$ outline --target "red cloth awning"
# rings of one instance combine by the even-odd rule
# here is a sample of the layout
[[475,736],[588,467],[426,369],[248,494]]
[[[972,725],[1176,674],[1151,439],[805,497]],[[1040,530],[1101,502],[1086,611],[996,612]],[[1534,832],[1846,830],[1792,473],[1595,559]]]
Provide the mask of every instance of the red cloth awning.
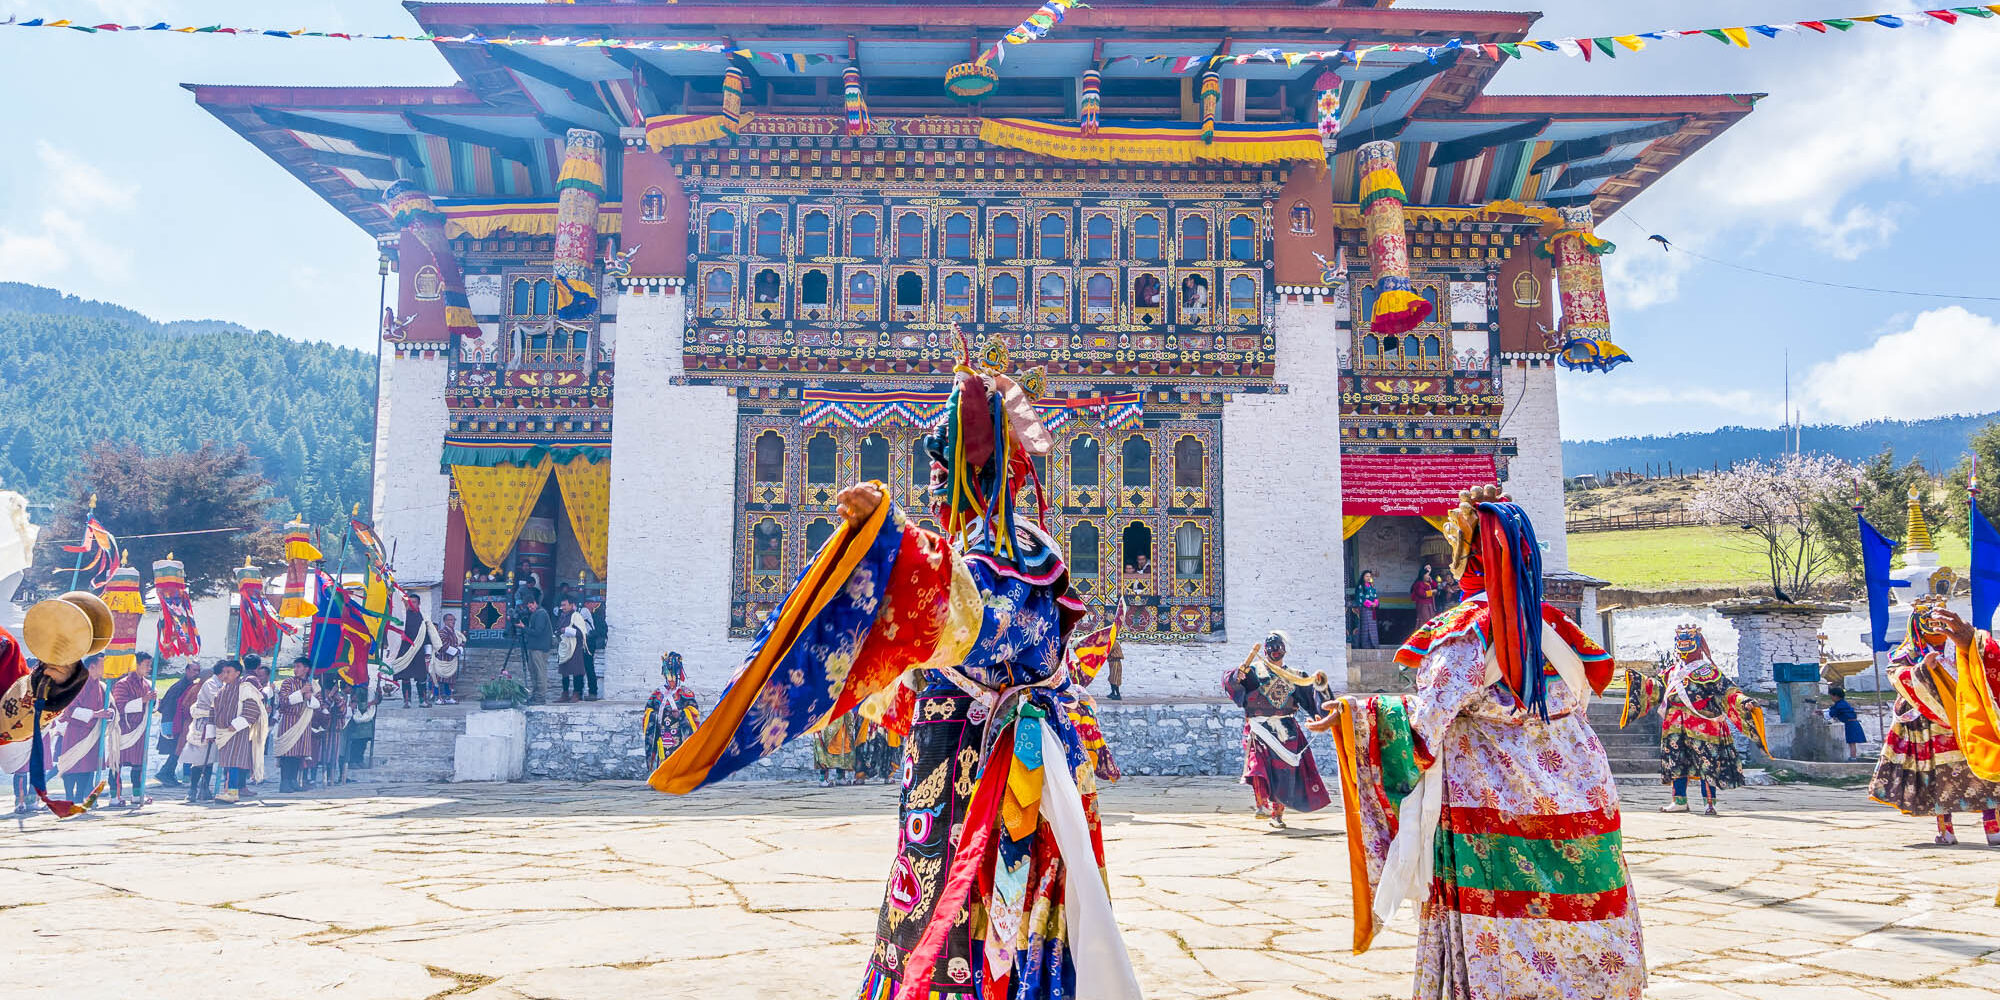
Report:
[[1456,506],[1460,490],[1497,481],[1496,461],[1492,455],[1351,455],[1342,457],[1342,510],[1344,515],[1441,516]]

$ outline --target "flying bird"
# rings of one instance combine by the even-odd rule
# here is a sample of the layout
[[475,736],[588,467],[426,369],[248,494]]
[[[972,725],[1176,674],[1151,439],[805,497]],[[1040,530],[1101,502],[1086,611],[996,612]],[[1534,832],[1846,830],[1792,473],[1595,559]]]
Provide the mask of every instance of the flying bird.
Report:
[[1671,245],[1670,241],[1662,235],[1657,234],[1653,234],[1648,237],[1649,240],[1659,243],[1663,247],[1663,252],[1670,251]]

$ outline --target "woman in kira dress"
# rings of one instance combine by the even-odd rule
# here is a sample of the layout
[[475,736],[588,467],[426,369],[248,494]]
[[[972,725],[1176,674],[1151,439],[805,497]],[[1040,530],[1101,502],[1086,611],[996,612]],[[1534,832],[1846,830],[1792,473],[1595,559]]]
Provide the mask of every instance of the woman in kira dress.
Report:
[[1742,731],[1767,748],[1763,707],[1744,693],[1715,665],[1699,625],[1681,624],[1675,635],[1676,661],[1657,677],[1635,670],[1627,670],[1628,687],[1620,728],[1660,707],[1662,719],[1662,783],[1673,786],[1673,800],[1660,810],[1669,813],[1689,812],[1687,793],[1689,780],[1697,781],[1705,803],[1704,816],[1715,816],[1718,790],[1742,787],[1744,778],[1732,731]]
[[1413,627],[1420,628],[1436,615],[1440,588],[1434,578],[1430,564],[1425,564],[1412,585],[1411,594],[1413,605]]
[[1324,674],[1303,678],[1282,667],[1289,641],[1283,632],[1272,632],[1241,665],[1224,676],[1223,689],[1246,714],[1242,740],[1245,758],[1241,781],[1252,789],[1258,818],[1268,820],[1274,829],[1285,829],[1284,814],[1288,808],[1311,813],[1331,802],[1305,734],[1294,715],[1303,711],[1309,719],[1320,716],[1322,701],[1332,695]]
[[1639,915],[1623,855],[1619,799],[1603,746],[1587,721],[1587,701],[1612,679],[1612,659],[1559,610],[1544,602],[1539,547],[1528,516],[1494,485],[1466,492],[1445,526],[1467,599],[1418,630],[1397,653],[1397,662],[1415,675],[1414,695],[1343,695],[1312,728],[1334,731],[1354,892],[1355,952],[1364,951],[1406,898],[1418,907],[1413,996],[1433,1000],[1640,1000],[1646,981]]
[[1018,517],[1012,502],[1032,478],[1031,454],[1047,454],[1053,443],[1031,403],[1042,391],[1038,372],[1018,384],[1003,374],[1005,351],[995,342],[983,351],[984,367],[960,364],[940,427],[926,439],[939,532],[924,528],[886,499],[880,483],[855,484],[839,494],[840,523],[755,638],[751,655],[701,727],[651,776],[652,787],[670,793],[689,793],[838,720],[855,707],[906,739],[895,856],[858,998],[892,1000],[1129,1000],[1141,994],[1109,901],[1096,802],[1096,764],[1080,733],[1094,726],[1065,666],[1064,641],[1082,614],[1058,548],[1036,518]]
[[[1890,680],[1897,693],[1890,730],[1886,735],[1869,791],[1871,798],[1911,816],[1936,816],[1936,844],[1957,844],[1953,813],[1961,811],[1981,812],[1988,845],[2000,846],[2000,785],[1975,773],[1957,730],[1961,672],[1965,670],[1960,646],[1975,641],[1969,626],[1934,598],[1918,598],[1913,609],[1907,635],[1890,656]],[[1981,634],[1983,664],[1991,684],[2000,688],[2000,646]],[[1951,634],[1956,630],[1963,634],[1964,642]]]

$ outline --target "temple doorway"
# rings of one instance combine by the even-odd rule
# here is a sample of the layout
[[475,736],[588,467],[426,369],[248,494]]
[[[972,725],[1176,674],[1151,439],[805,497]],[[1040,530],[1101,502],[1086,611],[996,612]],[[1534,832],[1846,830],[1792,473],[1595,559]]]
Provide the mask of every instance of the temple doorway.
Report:
[[[1427,566],[1436,581],[1449,572],[1450,545],[1430,518],[1403,516],[1349,517],[1351,529],[1345,541],[1345,563],[1348,574],[1348,634],[1350,647],[1358,647],[1360,603],[1355,594],[1363,573],[1372,571],[1380,602],[1376,612],[1379,648],[1396,648],[1429,616],[1419,617],[1416,582]],[[1441,593],[1431,598],[1431,614],[1449,605]]]

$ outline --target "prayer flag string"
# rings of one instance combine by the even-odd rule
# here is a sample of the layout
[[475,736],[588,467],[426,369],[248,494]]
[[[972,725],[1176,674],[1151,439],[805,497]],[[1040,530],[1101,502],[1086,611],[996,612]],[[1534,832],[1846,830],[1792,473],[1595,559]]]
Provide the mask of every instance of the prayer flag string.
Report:
[[[1843,34],[1865,23],[1890,30],[1925,24],[1955,26],[1967,20],[1993,19],[2000,11],[1998,3],[1776,23],[1649,31],[1503,42],[1379,43],[1348,48],[1297,51],[1267,46],[1248,53],[1211,56],[1122,54],[1103,60],[1105,68],[1122,62],[1164,66],[1174,75],[1253,63],[1282,63],[1291,68],[1306,62],[1358,64],[1380,53],[1417,53],[1432,61],[1451,53],[1500,61],[1543,53],[1582,57],[1585,61],[1647,51],[1649,42],[1706,36],[1734,48],[1751,49],[1753,40],[1778,38],[1781,34]],[[829,54],[764,52],[715,42],[563,36],[491,36],[472,32],[456,35],[427,33],[386,34],[210,25],[92,23],[85,19],[9,16],[0,26],[67,29],[90,34],[145,32],[295,39],[299,38],[519,47],[607,48],[725,55],[796,72],[846,57]],[[979,62],[1002,62],[1006,47],[1043,39],[1073,9],[1089,6],[1079,0],[1049,0],[980,54]]]

